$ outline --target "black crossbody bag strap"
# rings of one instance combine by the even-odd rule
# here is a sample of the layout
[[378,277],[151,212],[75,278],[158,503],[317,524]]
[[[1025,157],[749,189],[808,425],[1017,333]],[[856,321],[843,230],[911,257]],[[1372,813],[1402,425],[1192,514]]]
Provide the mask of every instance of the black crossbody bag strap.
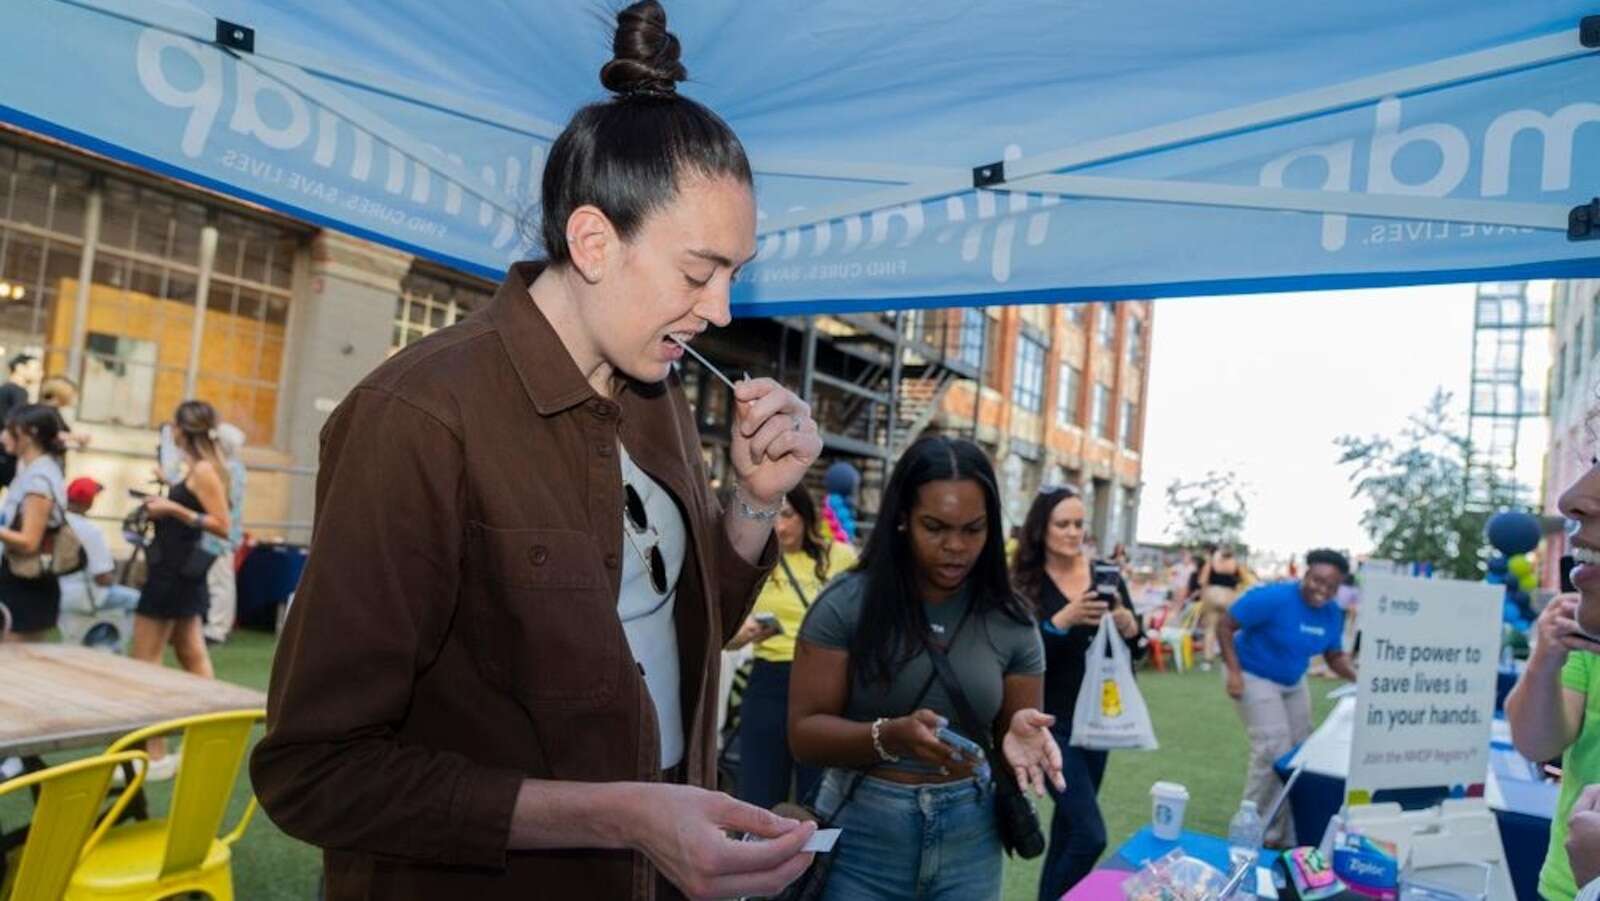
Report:
[[934,672],[941,680],[960,718],[963,730],[983,747],[989,761],[993,778],[1003,782],[1010,791],[1021,791],[1010,765],[1005,762],[993,738],[993,728],[981,724],[952,667],[944,650],[929,641],[927,649],[934,666]]
[[811,605],[805,594],[800,588],[799,583],[786,559],[786,555],[779,553],[779,562],[783,569],[791,587],[801,602],[804,609],[808,610]]
[[[914,713],[925,700],[935,681],[941,679],[940,668],[941,661],[948,668],[943,653],[932,641],[925,638],[924,644],[934,662],[934,666],[922,688],[911,704],[910,713]],[[843,808],[853,797],[861,781],[865,777],[867,769],[857,772],[841,801],[826,821],[831,824]],[[970,615],[970,605],[963,613],[950,639],[951,643],[956,640]],[[958,712],[971,707],[962,708],[966,703],[964,695],[960,695],[958,685],[952,693],[958,706]],[[791,573],[790,582],[795,582]],[[788,568],[785,563],[786,573]]]
[[[827,819],[827,824],[831,825],[845,806],[852,798],[860,784],[866,775],[868,769],[862,769],[855,774],[849,787],[831,815]],[[926,697],[938,675],[936,669],[929,677],[911,706],[913,712],[918,708]]]

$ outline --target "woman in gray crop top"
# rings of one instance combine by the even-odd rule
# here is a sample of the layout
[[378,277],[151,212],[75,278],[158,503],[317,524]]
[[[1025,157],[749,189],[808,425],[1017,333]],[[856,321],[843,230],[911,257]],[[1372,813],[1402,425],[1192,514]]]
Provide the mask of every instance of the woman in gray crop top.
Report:
[[[1044,663],[1040,637],[1028,610],[1012,590],[1006,568],[997,488],[992,467],[983,450],[969,441],[937,436],[919,440],[904,452],[888,482],[878,522],[856,567],[824,591],[810,609],[799,633],[790,686],[789,737],[795,760],[827,768],[814,803],[819,814],[844,830],[835,849],[824,899],[999,898],[1003,855],[995,821],[992,784],[982,757],[963,756],[935,735],[941,724],[983,745],[997,743],[1022,785],[1042,796],[1046,780],[1061,786],[1061,753],[1049,730],[1054,718],[1040,712]],[[934,677],[925,641],[943,646],[961,687],[987,734],[970,734],[942,681]]]

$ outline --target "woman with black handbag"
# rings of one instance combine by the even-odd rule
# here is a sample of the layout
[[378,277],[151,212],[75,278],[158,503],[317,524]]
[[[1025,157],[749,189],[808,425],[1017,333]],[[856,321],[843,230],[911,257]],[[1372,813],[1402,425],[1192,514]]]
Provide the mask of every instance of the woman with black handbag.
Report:
[[770,576],[758,596],[752,612],[728,649],[735,650],[755,641],[755,658],[740,706],[738,787],[737,798],[768,810],[791,798],[808,799],[822,774],[818,768],[795,764],[789,750],[787,725],[789,686],[796,637],[807,610],[831,578],[856,563],[856,554],[849,545],[837,543],[823,530],[813,498],[803,484],[788,491],[773,528],[781,551],[780,568]]
[[5,551],[0,564],[0,597],[13,617],[5,640],[43,642],[59,619],[60,591],[56,575],[44,556],[52,534],[57,534],[65,522],[64,460],[66,451],[63,422],[54,408],[44,405],[26,405],[12,409],[0,434],[0,446],[17,460],[16,472],[0,505],[0,546]]
[[801,630],[791,679],[789,740],[796,760],[827,767],[814,809],[842,832],[818,896],[826,899],[999,898],[1003,850],[1031,857],[1043,849],[1036,816],[1021,789],[1043,795],[1046,781],[1061,787],[1061,753],[1049,731],[1053,718],[1040,712],[1044,661],[1040,639],[1028,610],[1012,590],[1006,569],[998,492],[992,466],[979,446],[939,435],[918,441],[904,452],[888,483],[878,521],[857,567],[828,588],[814,603]]
[[[147,549],[148,573],[135,613],[130,657],[159,664],[164,647],[170,642],[180,665],[188,672],[211,679],[214,675],[202,630],[209,603],[206,578],[215,556],[200,545],[203,532],[223,537],[229,535],[228,471],[216,443],[217,413],[210,403],[194,400],[179,404],[168,427],[183,458],[184,471],[165,497],[148,497],[143,505],[154,526],[154,538]],[[148,745],[151,760],[147,778],[154,780],[172,778],[179,758],[165,755],[165,743],[158,739]]]

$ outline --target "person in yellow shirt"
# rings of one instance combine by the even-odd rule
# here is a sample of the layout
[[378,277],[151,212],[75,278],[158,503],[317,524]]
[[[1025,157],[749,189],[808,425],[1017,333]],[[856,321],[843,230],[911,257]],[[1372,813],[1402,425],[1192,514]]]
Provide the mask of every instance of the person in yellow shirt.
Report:
[[795,764],[789,750],[787,728],[790,669],[795,654],[795,637],[810,606],[830,579],[854,565],[858,556],[848,544],[835,543],[821,523],[815,503],[805,487],[790,489],[776,521],[775,534],[783,555],[759,595],[750,616],[728,647],[732,651],[755,641],[755,659],[740,707],[738,798],[766,809],[790,799],[792,782],[796,799],[805,800],[820,778],[820,770]]

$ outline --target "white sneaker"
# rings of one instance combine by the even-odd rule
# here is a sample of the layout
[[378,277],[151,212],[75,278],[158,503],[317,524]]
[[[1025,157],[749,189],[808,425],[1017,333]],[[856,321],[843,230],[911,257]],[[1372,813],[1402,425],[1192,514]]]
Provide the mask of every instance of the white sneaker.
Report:
[[151,782],[167,781],[173,778],[179,766],[181,754],[182,753],[170,753],[160,758],[150,760],[148,766],[146,774],[146,781]]

